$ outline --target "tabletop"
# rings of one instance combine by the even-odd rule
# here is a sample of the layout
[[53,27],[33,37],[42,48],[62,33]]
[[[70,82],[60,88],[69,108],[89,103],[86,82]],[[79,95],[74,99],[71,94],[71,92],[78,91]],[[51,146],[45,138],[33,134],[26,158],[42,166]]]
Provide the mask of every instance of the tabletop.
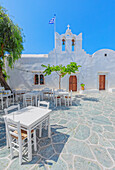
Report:
[[34,123],[35,125],[35,122],[42,121],[45,117],[49,115],[49,113],[53,110],[41,108],[33,106],[29,106],[25,108],[24,108],[19,111],[16,111],[10,114],[3,116],[4,118],[6,117],[11,119],[15,121],[20,121],[20,124],[25,127],[27,128],[33,126]]
[[39,91],[34,92],[36,91],[31,91],[33,92],[29,92],[25,94],[24,95],[24,96],[28,95],[35,96],[40,95],[42,93]]
[[64,91],[60,92],[55,92],[55,95],[68,95],[70,93],[68,92],[64,92],[66,91],[62,92]]

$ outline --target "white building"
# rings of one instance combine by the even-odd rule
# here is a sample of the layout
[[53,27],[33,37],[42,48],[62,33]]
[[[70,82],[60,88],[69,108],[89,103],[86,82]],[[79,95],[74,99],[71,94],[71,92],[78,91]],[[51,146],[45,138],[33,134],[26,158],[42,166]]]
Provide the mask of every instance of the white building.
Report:
[[38,54],[40,55],[32,54],[22,54],[22,57],[15,63],[14,68],[13,70],[7,69],[9,76],[10,74],[10,78],[8,81],[9,84],[12,89],[20,89],[24,88],[31,89],[40,89],[46,87],[55,88],[59,88],[58,77],[56,73],[53,73],[49,76],[44,76],[42,72],[43,72],[44,68],[40,66],[42,65],[41,64],[49,65],[47,64],[54,65],[60,65],[58,64],[66,65],[70,63],[71,62],[76,62],[77,64],[82,66],[76,74],[66,75],[62,80],[61,84],[62,88],[69,90],[78,91],[80,90],[80,84],[84,82],[86,91],[91,89],[98,90],[105,90],[110,91],[115,88],[115,51],[108,49],[102,49],[98,51],[91,55],[87,54],[86,53],[82,48],[82,32],[78,35],[73,34],[69,28],[69,24],[65,34],[63,34],[59,35],[56,31],[55,36],[55,49],[48,54]]

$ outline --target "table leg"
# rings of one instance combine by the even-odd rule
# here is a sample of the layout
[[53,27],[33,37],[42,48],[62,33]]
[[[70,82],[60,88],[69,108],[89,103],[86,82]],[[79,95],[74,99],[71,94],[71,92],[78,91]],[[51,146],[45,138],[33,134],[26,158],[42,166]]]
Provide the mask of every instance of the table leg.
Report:
[[36,129],[34,129],[34,151],[37,151],[37,147],[36,138]]
[[23,94],[23,106],[25,106],[25,98]]
[[35,104],[37,107],[37,94],[35,97]]
[[48,137],[51,138],[51,133],[50,120],[50,115],[48,118]]
[[13,95],[13,105],[14,103],[14,93]]
[[31,139],[31,129],[27,129],[27,133],[28,141],[28,160],[31,161],[32,159],[32,152]]
[[2,108],[3,110],[3,97],[1,100]]
[[7,96],[6,102],[7,108],[8,106],[8,98]]
[[17,93],[15,93],[15,97],[16,101],[18,100],[17,97]]
[[9,142],[8,134],[8,130],[6,125],[6,121],[5,121],[6,133],[6,140],[7,148],[9,148],[10,147]]
[[44,99],[44,95],[42,91],[42,101]]
[[40,124],[39,133],[39,137],[41,137],[42,133],[42,123]]

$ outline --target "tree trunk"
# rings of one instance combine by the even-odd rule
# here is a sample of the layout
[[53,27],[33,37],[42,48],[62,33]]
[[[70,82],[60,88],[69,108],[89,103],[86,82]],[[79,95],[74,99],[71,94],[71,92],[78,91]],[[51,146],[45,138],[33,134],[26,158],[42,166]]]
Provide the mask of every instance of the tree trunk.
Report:
[[61,89],[61,75],[59,75],[59,89]]
[[[4,77],[3,78],[2,67],[0,65],[0,79],[1,87],[2,85],[5,89],[6,90],[11,90],[12,91],[8,84],[7,83]],[[3,47],[4,49],[4,44],[2,42],[1,46],[0,57],[2,57],[3,59],[4,54]]]
[[0,65],[0,79],[1,87],[2,85],[5,89],[6,90],[11,90],[12,91],[8,84],[7,83],[4,77],[3,78],[2,67]]

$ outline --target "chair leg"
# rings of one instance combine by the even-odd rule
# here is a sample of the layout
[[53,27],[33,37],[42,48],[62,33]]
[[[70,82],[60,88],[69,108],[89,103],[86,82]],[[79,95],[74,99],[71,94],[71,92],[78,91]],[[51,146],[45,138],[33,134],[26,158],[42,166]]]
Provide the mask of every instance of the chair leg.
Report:
[[68,99],[68,107],[69,105],[69,97]]
[[56,108],[57,106],[57,97],[56,99]]
[[13,105],[14,103],[14,93],[13,95]]
[[65,107],[66,105],[66,97],[65,99]]
[[71,105],[72,107],[72,99],[70,99]]
[[61,97],[59,100],[60,105],[61,107]]
[[22,149],[23,148],[19,147],[19,163],[21,166],[22,162]]
[[13,159],[13,153],[12,142],[10,145],[10,149],[11,159]]

